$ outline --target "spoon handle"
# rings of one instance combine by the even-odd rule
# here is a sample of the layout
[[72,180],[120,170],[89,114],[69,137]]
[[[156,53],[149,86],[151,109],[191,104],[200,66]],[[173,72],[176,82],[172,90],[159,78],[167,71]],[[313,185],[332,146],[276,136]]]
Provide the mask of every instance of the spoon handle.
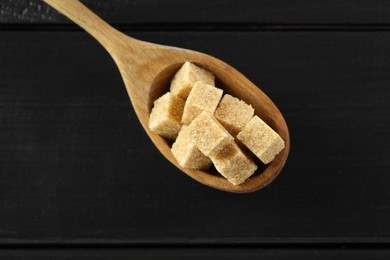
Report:
[[[78,0],[42,0],[52,7],[64,15],[77,24],[91,35],[111,54],[119,47],[125,47],[125,42],[133,39],[135,45],[138,41],[125,35],[114,28],[100,18]],[[123,41],[125,37],[127,41]]]

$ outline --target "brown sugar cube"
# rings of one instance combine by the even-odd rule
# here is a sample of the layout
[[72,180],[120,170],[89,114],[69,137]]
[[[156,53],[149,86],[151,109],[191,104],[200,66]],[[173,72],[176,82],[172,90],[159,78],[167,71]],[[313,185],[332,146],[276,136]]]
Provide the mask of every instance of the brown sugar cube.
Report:
[[208,113],[213,114],[219,103],[221,99],[223,92],[222,90],[211,85],[206,84],[200,81],[196,82],[187,99],[184,108],[182,119],[182,124],[189,125],[194,118],[195,118],[203,111],[210,112]]
[[198,149],[189,136],[187,127],[183,126],[175,142],[172,146],[171,150],[173,154],[177,160],[180,166],[186,168],[204,170],[208,169],[212,164],[211,160],[207,157]]
[[185,101],[182,99],[173,95],[169,92],[168,92],[159,98],[154,102],[154,106],[150,114],[149,123],[149,129],[154,132],[162,136],[171,140],[175,140],[177,136],[180,131],[182,125],[181,123],[181,119],[184,107]]
[[241,150],[234,141],[224,145],[222,148],[220,148],[216,154],[209,156],[218,172],[226,178],[230,182],[234,185],[238,185],[244,182],[248,178],[256,171],[257,167],[255,163],[245,154]]
[[252,118],[254,114],[254,110],[252,106],[247,104],[243,101],[239,100],[239,99],[227,94],[225,94],[222,99],[217,108],[214,115],[221,124],[234,136],[235,136],[241,131],[248,121]]
[[284,140],[270,127],[262,120],[258,116],[254,116],[237,136],[238,139],[247,147],[265,164],[270,163],[274,158],[285,146]]
[[171,93],[186,100],[194,84],[198,81],[201,81],[208,84],[215,86],[215,79],[214,75],[210,72],[193,64],[189,62],[185,62],[184,64],[175,75],[171,83],[170,89]]
[[196,117],[188,127],[189,135],[190,137],[198,148],[204,155],[209,156],[215,151],[222,147],[224,145],[234,140],[234,139],[214,117],[207,112],[203,111]]

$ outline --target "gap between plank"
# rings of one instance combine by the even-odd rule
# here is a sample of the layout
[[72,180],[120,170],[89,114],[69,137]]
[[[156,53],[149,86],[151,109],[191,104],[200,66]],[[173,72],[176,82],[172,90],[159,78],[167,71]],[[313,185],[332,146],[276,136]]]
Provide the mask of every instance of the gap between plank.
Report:
[[[331,24],[327,25],[319,24],[314,24],[310,25],[304,24],[265,24],[243,23],[235,24],[237,23],[223,23],[201,24],[193,23],[180,24],[162,23],[156,24],[153,23],[149,24],[113,24],[111,25],[121,31],[222,31],[241,31],[239,32],[252,31],[390,31],[390,25],[386,24],[367,25],[363,24]],[[0,24],[0,30],[9,31],[81,31],[82,29],[76,25],[72,24]]]
[[79,239],[59,240],[55,239],[51,240],[25,240],[13,239],[6,241],[0,241],[0,249],[18,249],[39,248],[43,249],[56,248],[72,249],[105,248],[151,248],[155,249],[162,248],[210,248],[233,249],[322,249],[390,249],[390,241],[387,239],[345,238],[340,240],[329,238],[313,238],[312,241],[302,238],[302,242],[297,238],[292,240],[276,239],[265,242],[241,241],[243,242],[213,241],[194,241],[184,242],[181,240],[173,240],[165,241],[149,240],[129,241],[114,239],[97,239],[87,240]]

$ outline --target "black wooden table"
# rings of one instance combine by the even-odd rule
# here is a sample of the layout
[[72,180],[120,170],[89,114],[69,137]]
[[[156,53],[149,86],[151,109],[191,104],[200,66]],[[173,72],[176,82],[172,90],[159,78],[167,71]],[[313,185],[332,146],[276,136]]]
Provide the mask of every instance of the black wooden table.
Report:
[[273,1],[205,0],[83,1],[86,5],[120,30],[138,39],[196,50],[216,56],[235,67],[260,87],[280,108],[289,126],[291,138],[290,156],[282,173],[271,185],[255,193],[238,195],[215,190],[195,182],[166,161],[154,147],[137,120],[114,62],[99,44],[83,31],[39,0],[2,0],[0,4],[0,258],[33,259],[69,258],[80,259],[127,259],[132,256],[150,259],[192,257],[266,259],[343,259],[349,256],[359,259],[390,259],[390,249],[390,2],[357,0],[299,1],[277,0]]

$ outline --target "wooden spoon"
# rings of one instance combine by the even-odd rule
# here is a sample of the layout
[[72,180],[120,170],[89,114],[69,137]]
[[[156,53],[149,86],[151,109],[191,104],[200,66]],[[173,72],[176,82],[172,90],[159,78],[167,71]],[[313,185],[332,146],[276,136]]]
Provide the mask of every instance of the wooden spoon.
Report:
[[[141,124],[159,151],[173,164],[182,171],[202,184],[225,191],[241,193],[255,191],[269,184],[279,173],[284,165],[288,155],[290,144],[288,128],[282,115],[273,102],[257,87],[238,71],[222,61],[206,54],[200,53],[195,51],[143,42],[127,36],[112,27],[97,16],[77,0],[43,0],[47,3],[84,29],[90,34],[109,52],[119,69],[132,104]],[[252,105],[255,109],[255,113],[274,129],[285,141],[285,147],[269,165],[259,166],[255,174],[242,184],[235,186],[228,182],[225,178],[218,174],[182,168],[173,156],[170,149],[170,142],[149,130],[148,126],[149,116],[154,100],[169,90],[169,83],[175,73],[185,61],[189,61],[214,73],[216,77],[216,85],[227,93],[239,98]]]

